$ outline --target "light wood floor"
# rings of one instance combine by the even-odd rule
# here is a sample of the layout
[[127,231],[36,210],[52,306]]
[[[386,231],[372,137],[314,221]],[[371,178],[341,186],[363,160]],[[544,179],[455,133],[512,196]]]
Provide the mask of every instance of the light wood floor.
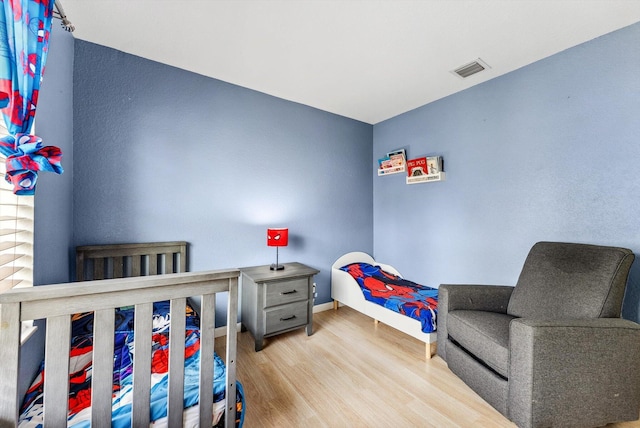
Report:
[[[516,427],[480,398],[449,370],[443,360],[437,357],[425,362],[424,344],[383,324],[375,326],[373,320],[347,307],[341,307],[338,311],[330,310],[314,314],[314,334],[309,336],[301,329],[265,340],[265,348],[259,353],[254,352],[254,340],[249,332],[238,333],[237,377],[244,387],[246,404],[245,427],[398,427]],[[640,422],[614,424],[607,427],[623,428],[640,427]],[[216,341],[219,353],[223,348],[222,337]]]

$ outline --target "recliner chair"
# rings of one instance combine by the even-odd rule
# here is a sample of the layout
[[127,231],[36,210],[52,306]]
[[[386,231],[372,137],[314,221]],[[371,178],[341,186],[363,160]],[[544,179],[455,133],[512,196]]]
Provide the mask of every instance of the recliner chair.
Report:
[[530,251],[515,287],[508,286],[443,284],[439,288],[438,324],[437,329],[438,355],[446,361],[450,369],[492,406],[520,427],[587,427],[638,419],[640,410],[640,325],[620,318],[622,302],[634,255],[629,249],[572,243],[538,242]]

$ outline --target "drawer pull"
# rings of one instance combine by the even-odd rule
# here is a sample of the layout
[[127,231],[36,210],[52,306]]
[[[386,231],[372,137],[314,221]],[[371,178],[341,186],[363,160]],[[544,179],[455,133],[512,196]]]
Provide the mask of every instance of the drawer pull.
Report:
[[295,314],[290,316],[285,318],[280,318],[280,321],[286,321],[291,320],[296,318]]
[[279,293],[282,295],[287,295],[296,293],[298,291],[295,289],[293,290]]

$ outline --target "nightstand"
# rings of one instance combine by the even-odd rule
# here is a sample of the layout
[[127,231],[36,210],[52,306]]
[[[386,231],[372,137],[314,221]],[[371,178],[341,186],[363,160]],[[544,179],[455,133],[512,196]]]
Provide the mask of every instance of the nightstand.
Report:
[[255,342],[255,352],[260,351],[263,346],[263,339],[272,336],[306,326],[307,335],[312,335],[313,307],[313,276],[320,271],[299,263],[284,263],[285,268],[279,271],[271,270],[269,265],[241,268],[241,317],[242,329],[248,329],[253,335]]

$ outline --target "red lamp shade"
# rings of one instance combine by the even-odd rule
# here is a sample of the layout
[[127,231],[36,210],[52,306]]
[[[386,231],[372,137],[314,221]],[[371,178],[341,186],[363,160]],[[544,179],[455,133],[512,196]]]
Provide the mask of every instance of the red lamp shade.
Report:
[[282,246],[288,246],[288,228],[268,228],[267,231],[267,246],[273,246],[277,247]]

